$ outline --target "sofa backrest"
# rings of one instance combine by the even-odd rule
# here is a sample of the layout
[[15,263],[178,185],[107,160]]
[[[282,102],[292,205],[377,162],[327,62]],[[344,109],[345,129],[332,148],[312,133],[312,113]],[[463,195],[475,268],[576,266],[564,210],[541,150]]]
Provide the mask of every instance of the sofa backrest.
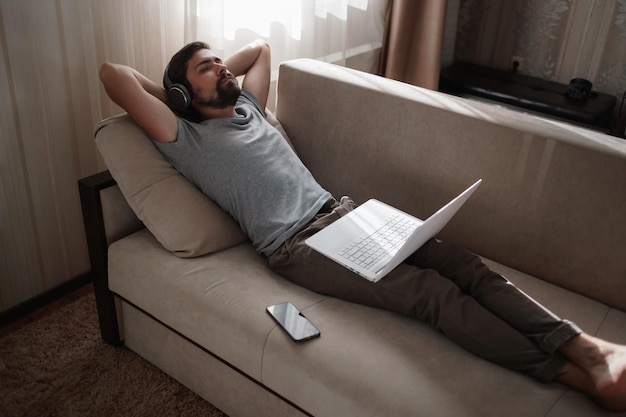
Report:
[[460,98],[314,60],[300,59],[281,64],[278,85],[277,116],[291,139],[297,152],[321,184],[336,196],[350,195],[359,203],[371,197],[381,199],[423,219],[479,178],[483,178],[483,184],[440,235],[483,256],[626,311],[626,142],[614,137],[492,105]]

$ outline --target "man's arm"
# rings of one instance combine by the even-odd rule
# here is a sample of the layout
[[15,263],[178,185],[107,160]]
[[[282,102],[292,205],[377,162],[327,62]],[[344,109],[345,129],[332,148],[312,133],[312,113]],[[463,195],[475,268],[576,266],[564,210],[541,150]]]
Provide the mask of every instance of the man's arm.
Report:
[[231,73],[237,76],[245,75],[242,85],[242,88],[254,94],[261,105],[261,109],[265,109],[267,102],[270,82],[271,62],[271,56],[269,44],[262,40],[258,40],[241,49],[225,60],[225,63]]
[[110,98],[127,112],[131,118],[155,140],[161,142],[171,142],[176,141],[178,129],[177,122],[174,114],[166,104],[167,98],[165,90],[132,68],[122,65],[107,63],[102,64],[100,71],[100,78]]

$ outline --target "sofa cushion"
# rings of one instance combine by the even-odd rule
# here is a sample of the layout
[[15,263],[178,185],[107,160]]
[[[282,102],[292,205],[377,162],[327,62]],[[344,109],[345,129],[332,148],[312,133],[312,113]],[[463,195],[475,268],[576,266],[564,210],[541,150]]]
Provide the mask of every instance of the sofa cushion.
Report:
[[213,252],[233,246],[247,239],[236,222],[215,203],[203,194],[176,170],[157,149],[145,132],[125,114],[101,121],[96,128],[96,144],[112,176],[117,182],[122,193],[137,216],[164,247],[180,257],[193,257]]
[[[314,293],[282,278],[269,269],[264,259],[247,242],[217,253],[191,259],[178,259],[165,251],[145,229],[112,244],[109,250],[109,283],[111,290],[136,307],[263,385],[316,416],[555,416],[607,416],[580,393],[568,392],[567,387],[556,384],[542,384],[524,375],[510,371],[468,353],[425,324],[393,313],[351,303]],[[505,275],[535,299],[547,305],[559,316],[571,319],[591,334],[610,334],[612,340],[623,341],[626,334],[623,324],[625,315],[602,304],[492,261],[484,259],[491,268]],[[290,300],[321,330],[321,337],[304,343],[294,343],[265,312],[266,306]],[[178,367],[179,354],[160,352],[167,369]],[[142,341],[131,335],[134,344],[153,345],[155,339],[151,336]],[[133,323],[124,323],[124,332],[134,333]],[[555,406],[568,412],[552,413]],[[575,404],[579,411],[569,409]]]
[[313,293],[286,280],[270,270],[264,257],[255,251],[250,243],[243,243],[219,252],[193,258],[180,259],[167,252],[147,230],[143,229],[110,245],[108,253],[109,261],[109,286],[111,290],[141,310],[182,334],[257,380],[261,381],[263,347],[270,332],[277,326],[265,311],[266,306],[289,300],[302,309],[327,297]]

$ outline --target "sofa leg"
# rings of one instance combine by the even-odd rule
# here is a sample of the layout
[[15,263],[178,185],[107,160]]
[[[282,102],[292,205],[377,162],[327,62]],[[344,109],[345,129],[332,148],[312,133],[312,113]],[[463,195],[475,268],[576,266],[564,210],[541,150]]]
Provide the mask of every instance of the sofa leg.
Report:
[[116,184],[109,172],[105,171],[80,180],[78,184],[84,223],[89,253],[92,277],[102,338],[108,343],[119,346],[121,343],[114,297],[108,287],[107,254],[108,246],[105,231],[101,204],[100,191]]

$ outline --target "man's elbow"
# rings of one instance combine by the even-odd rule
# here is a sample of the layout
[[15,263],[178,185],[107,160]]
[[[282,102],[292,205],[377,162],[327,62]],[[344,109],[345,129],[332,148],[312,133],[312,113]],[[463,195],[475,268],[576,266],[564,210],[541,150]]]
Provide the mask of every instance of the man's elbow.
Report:
[[106,84],[106,81],[112,79],[110,78],[114,77],[117,71],[116,65],[110,62],[106,61],[100,65],[99,76],[101,81]]
[[109,62],[105,62],[100,65],[99,76],[100,80],[110,98],[119,105],[120,95],[128,84],[125,81],[123,67],[119,65]]
[[268,56],[269,55],[271,54],[271,50],[270,45],[267,41],[263,40],[262,41],[262,48],[264,54],[265,52]]
[[257,60],[257,62],[263,62],[268,64],[266,65],[270,65],[271,59],[271,53],[270,44],[266,41],[262,39],[258,39],[256,42],[258,43],[259,52]]
[[270,44],[265,40],[261,38],[260,38],[256,40],[250,45],[254,48],[258,48],[260,52],[266,54],[270,54]]
[[269,52],[270,46],[270,45],[266,40],[262,39],[258,39],[257,41],[261,46],[263,48],[268,50]]

